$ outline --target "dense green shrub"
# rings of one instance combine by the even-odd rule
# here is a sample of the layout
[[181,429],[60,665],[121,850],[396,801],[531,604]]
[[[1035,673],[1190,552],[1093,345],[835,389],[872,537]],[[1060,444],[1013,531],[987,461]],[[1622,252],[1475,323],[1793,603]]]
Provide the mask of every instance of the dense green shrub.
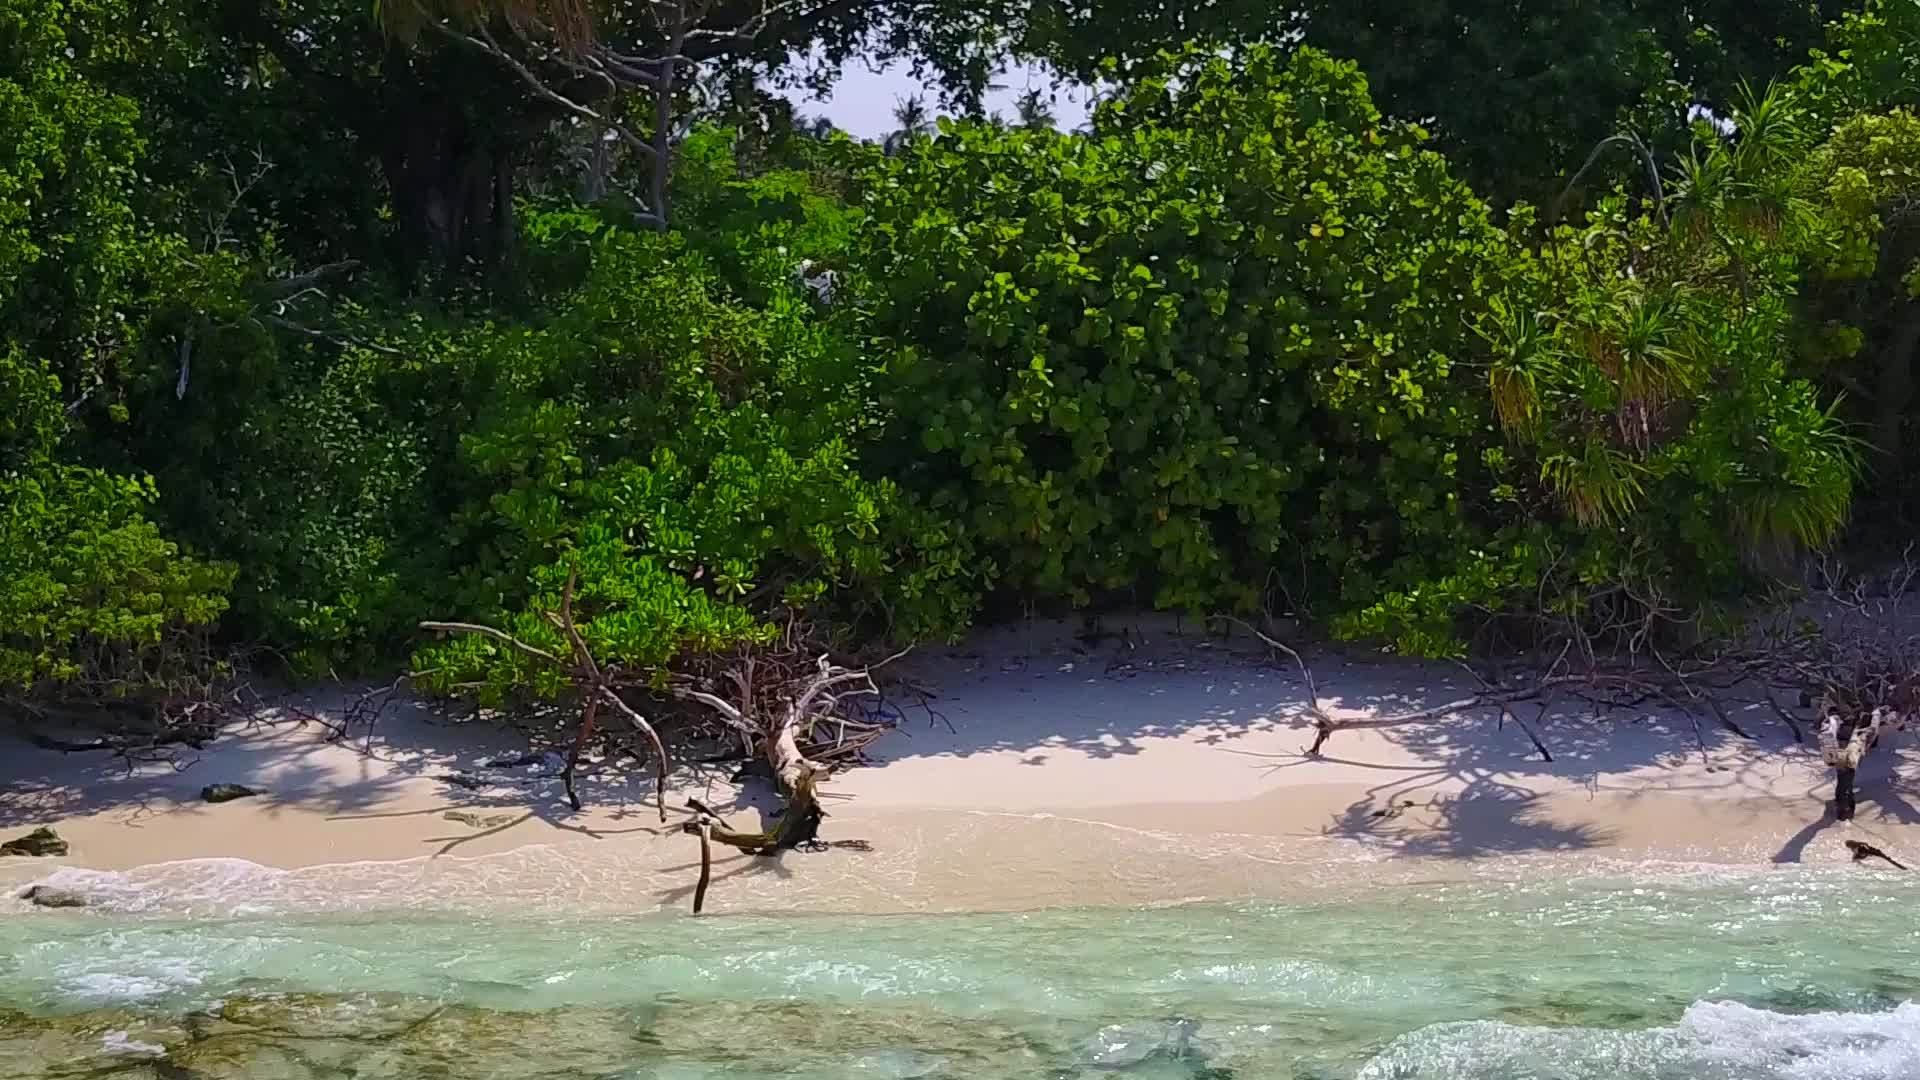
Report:
[[56,455],[65,424],[57,380],[41,365],[10,349],[0,354],[0,696],[18,692],[115,696],[162,691],[209,669],[199,649],[206,629],[222,614],[233,568],[188,557],[145,516],[154,493],[151,482],[75,465]]
[[[1920,332],[1920,179],[1913,5],[1875,3],[1841,22],[1784,93],[1751,102],[1670,169],[1664,204],[1605,199],[1582,222],[1545,229],[1521,206],[1500,226],[1416,126],[1382,118],[1360,70],[1311,50],[1191,50],[1133,66],[1085,135],[966,124],[880,148],[768,129],[745,156],[728,132],[702,126],[675,147],[675,234],[653,235],[617,200],[573,202],[578,131],[546,129],[520,81],[442,50],[387,50],[364,9],[322,0],[271,10],[133,12],[118,0],[0,0],[0,644],[0,680],[17,687],[93,678],[168,683],[221,610],[224,634],[277,649],[302,673],[394,664],[431,616],[488,620],[557,647],[546,611],[574,573],[583,628],[602,660],[645,671],[766,640],[790,617],[837,635],[916,637],[963,627],[984,591],[1032,606],[1137,603],[1199,611],[1295,608],[1415,652],[1458,652],[1465,614],[1656,610],[1675,617],[1751,585],[1799,548],[1831,542],[1850,512],[1867,434],[1869,469],[1900,477]],[[442,688],[484,680],[494,693],[535,678],[516,658],[469,639],[417,654]],[[489,226],[485,260],[407,274],[455,196]],[[339,115],[369,101],[408,103],[391,139]],[[504,102],[499,145],[465,146],[477,116]],[[1610,51],[1639,56],[1640,25],[1608,15]],[[832,304],[794,280],[801,262],[836,275]],[[1647,106],[1677,113],[1691,88],[1667,84]],[[1737,55],[1700,39],[1719,86]],[[1670,67],[1648,50],[1640,82]],[[446,94],[485,84],[500,100]],[[618,165],[587,188],[627,183]]]
[[[165,517],[183,538],[241,566],[228,633],[273,647],[303,673],[386,666],[405,653],[421,618],[491,618],[552,600],[562,559],[581,564],[583,614],[605,616],[608,656],[637,664],[687,646],[712,647],[766,633],[765,617],[788,601],[829,621],[908,636],[963,623],[972,593],[959,581],[964,560],[946,531],[860,468],[859,452],[877,427],[866,363],[835,327],[836,316],[792,280],[799,259],[837,261],[858,213],[820,192],[806,173],[737,176],[722,132],[689,140],[684,217],[704,231],[665,239],[613,225],[619,215],[537,203],[523,208],[525,293],[514,306],[481,297],[375,307],[297,297],[242,277],[154,312],[116,390],[127,419],[101,432],[104,451],[156,473]],[[181,380],[180,343],[191,342],[191,380]]]
[[[489,602],[475,614],[500,620],[521,638],[566,651],[544,613],[555,608],[567,573],[578,572],[576,607],[586,640],[603,663],[653,670],[687,653],[714,653],[770,639],[781,611],[910,638],[963,624],[970,605],[963,552],[944,527],[903,504],[892,482],[863,476],[857,454],[873,426],[867,366],[790,279],[792,260],[782,244],[758,243],[739,260],[766,302],[751,306],[732,298],[709,263],[682,240],[602,228],[585,216],[574,220],[590,253],[591,271],[538,325],[481,329],[459,336],[451,352],[475,408],[454,469],[488,492],[455,515],[447,541],[464,553],[462,595]],[[442,683],[468,682],[485,673],[494,689],[535,678],[517,655],[474,638],[430,649],[418,662]]]
[[1471,565],[1417,589],[1392,591],[1342,622],[1346,633],[1387,638],[1419,651],[1458,651],[1458,616],[1471,610],[1532,612],[1640,628],[1688,618],[1704,603],[1734,598],[1802,550],[1831,543],[1846,523],[1863,461],[1858,441],[1815,381],[1822,357],[1804,351],[1802,291],[1808,269],[1849,257],[1879,231],[1859,213],[1806,202],[1804,169],[1833,152],[1860,161],[1849,129],[1815,150],[1796,97],[1777,91],[1751,101],[1731,117],[1735,138],[1703,128],[1692,153],[1675,165],[1666,204],[1631,206],[1619,195],[1601,205],[1582,227],[1559,226],[1525,257],[1478,324],[1490,350],[1487,389],[1509,445],[1501,452],[1525,463],[1528,482],[1501,490],[1526,511]]
[[113,2],[59,5],[31,0],[0,2],[0,695],[120,696],[164,692],[209,670],[204,633],[223,611],[234,570],[187,556],[147,516],[155,495],[152,481],[78,463],[68,414],[88,402],[107,423],[119,417],[110,387],[120,353],[142,330],[131,300],[136,290],[166,273],[177,244],[141,231],[130,203],[142,146],[133,103],[88,81],[80,69],[99,43],[84,31],[128,16]]
[[1413,127],[1381,119],[1356,68],[1305,49],[1290,56],[1257,47],[1232,60],[1190,55],[1101,109],[1091,138],[964,126],[921,144],[870,180],[862,266],[876,298],[871,327],[887,354],[881,400],[893,423],[890,469],[933,510],[963,526],[998,563],[1005,587],[1082,603],[1124,589],[1161,607],[1250,609],[1288,595],[1353,604],[1438,574],[1488,526],[1492,421],[1479,376],[1463,366],[1477,350],[1474,317],[1511,258],[1508,239]]

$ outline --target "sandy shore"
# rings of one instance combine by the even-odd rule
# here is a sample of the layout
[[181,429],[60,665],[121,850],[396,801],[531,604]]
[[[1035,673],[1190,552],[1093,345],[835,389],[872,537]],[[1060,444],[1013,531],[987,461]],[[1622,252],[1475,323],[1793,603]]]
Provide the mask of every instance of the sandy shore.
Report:
[[[1010,634],[914,659],[901,672],[937,695],[881,744],[880,764],[836,776],[826,837],[869,839],[875,851],[720,858],[710,903],[715,909],[968,910],[1286,896],[1300,889],[1659,860],[1749,865],[1847,861],[1842,839],[1860,838],[1920,862],[1920,762],[1909,735],[1862,773],[1859,820],[1843,826],[1826,816],[1831,774],[1765,709],[1734,717],[1753,738],[1676,716],[1524,712],[1555,758],[1547,763],[1515,726],[1476,714],[1400,728],[1337,732],[1319,759],[1302,755],[1311,738],[1298,676],[1228,644],[1152,631],[1138,648],[1082,646],[1058,627]],[[0,859],[0,886],[51,880],[95,894],[103,907],[196,912],[401,906],[641,911],[686,905],[698,860],[677,812],[662,826],[649,782],[610,772],[585,778],[586,811],[570,810],[548,763],[498,770],[487,763],[522,749],[512,736],[402,702],[345,745],[293,720],[234,731],[198,755],[133,767],[100,754],[63,754],[13,742],[0,751],[0,838],[49,824],[73,845],[67,859]],[[1466,673],[1403,662],[1344,660],[1325,652],[1314,659],[1322,696],[1347,715],[1389,714],[1455,699],[1467,691]],[[757,803],[718,771],[679,770],[667,799],[670,811],[695,794],[751,822]],[[243,783],[262,796],[209,806],[198,793],[211,783]],[[333,690],[293,697],[305,709],[337,713],[351,693]],[[482,779],[478,790],[448,782],[454,773]]]

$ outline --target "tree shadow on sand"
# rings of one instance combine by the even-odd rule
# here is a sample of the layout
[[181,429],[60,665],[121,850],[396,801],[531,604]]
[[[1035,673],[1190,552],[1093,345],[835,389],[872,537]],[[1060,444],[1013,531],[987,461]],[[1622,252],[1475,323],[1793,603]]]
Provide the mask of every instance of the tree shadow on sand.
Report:
[[[1628,801],[1663,792],[1773,804],[1814,819],[1823,811],[1819,757],[1762,705],[1732,712],[1746,738],[1707,718],[1644,709],[1601,711],[1570,697],[1545,714],[1531,703],[1514,706],[1553,756],[1545,761],[1522,727],[1495,708],[1470,710],[1441,720],[1362,732],[1335,731],[1320,757],[1306,754],[1315,732],[1306,710],[1308,690],[1289,660],[1278,666],[1256,643],[1190,636],[1099,650],[1059,633],[1033,647],[998,653],[990,643],[916,664],[911,683],[943,691],[923,723],[904,709],[907,731],[879,745],[884,761],[1010,753],[1034,768],[1034,784],[1045,784],[1045,763],[1071,755],[1106,759],[1140,754],[1153,741],[1175,739],[1212,748],[1272,781],[1266,790],[1350,781],[1360,771],[1379,779],[1323,826],[1318,835],[1365,841],[1395,855],[1471,858],[1498,853],[1587,851],[1618,841],[1618,830],[1554,820],[1547,793],[1581,789]],[[1479,684],[1463,669],[1318,649],[1310,656],[1324,705],[1336,713],[1388,715],[1433,708],[1469,696]],[[1913,820],[1897,776],[1898,754],[1886,754],[1877,773],[1861,776],[1861,817],[1872,803],[1887,820]],[[1161,787],[1141,794],[1141,802],[1206,801],[1208,794]]]
[[[396,700],[374,724],[339,737],[334,730],[301,717],[317,713],[337,722],[357,693],[347,687],[290,696],[256,722],[234,725],[202,751],[179,745],[135,761],[103,751],[59,752],[0,734],[0,829],[30,827],[72,817],[108,814],[136,829],[159,818],[185,815],[216,827],[223,814],[321,813],[335,820],[368,820],[397,817],[447,817],[445,835],[426,838],[422,854],[449,853],[473,841],[530,826],[600,839],[637,831],[660,831],[651,778],[644,767],[591,762],[579,773],[578,785],[586,810],[576,813],[566,801],[558,758],[550,755],[505,768],[494,763],[528,758],[526,736],[483,720],[451,719],[424,705]],[[240,784],[261,793],[238,803],[211,805],[201,799],[201,788],[213,784]],[[433,792],[433,806],[417,807],[422,791]],[[405,795],[416,805],[393,809]]]
[[[1615,842],[1610,829],[1555,821],[1545,791],[1578,789],[1630,800],[1649,790],[1776,801],[1809,822],[1776,856],[1793,862],[1819,834],[1831,777],[1770,713],[1735,713],[1751,741],[1703,719],[1623,711],[1597,716],[1570,701],[1543,717],[1530,704],[1518,707],[1554,756],[1544,762],[1523,731],[1491,709],[1367,733],[1336,731],[1317,758],[1304,753],[1313,736],[1307,689],[1290,662],[1280,666],[1253,640],[1159,633],[1095,642],[1076,640],[1069,628],[1042,634],[983,636],[969,650],[924,652],[895,667],[885,702],[900,728],[875,746],[875,764],[1007,755],[1037,790],[1047,790],[1049,765],[1070,757],[1116,762],[1168,744],[1218,755],[1221,782],[1256,796],[1298,786],[1363,783],[1363,794],[1333,814],[1315,834],[1365,841],[1389,853],[1469,858],[1499,853],[1581,851]],[[536,829],[603,840],[660,828],[647,767],[587,767],[578,780],[587,813],[575,813],[564,799],[556,761],[501,770],[492,761],[526,751],[525,736],[478,721],[451,720],[397,701],[372,731],[352,733],[361,754],[343,773],[341,747],[326,744],[322,727],[235,731],[198,763],[129,769],[108,755],[64,755],[21,744],[0,751],[0,828],[30,826],[70,816],[120,810],[134,827],[155,814],[203,815],[211,827],[221,809],[198,801],[206,783],[241,783],[266,793],[253,803],[268,814],[296,807],[344,819],[467,813],[482,824],[448,824],[421,853],[453,852],[477,840]],[[1468,695],[1477,684],[1460,669],[1315,649],[1310,655],[1325,706],[1337,712],[1397,713],[1433,707]],[[1920,822],[1912,785],[1900,780],[1901,753],[1872,757],[1859,786],[1862,821]],[[724,813],[767,814],[780,804],[770,788],[727,784],[731,768],[713,766],[677,772],[673,791],[695,791]],[[1139,803],[1218,800],[1217,793],[1157,784],[1138,793]],[[338,716],[351,691],[312,694],[307,707]],[[416,809],[422,778],[439,784],[435,806]],[[415,804],[395,809],[402,791],[414,792]],[[1661,772],[1691,758],[1697,767]]]

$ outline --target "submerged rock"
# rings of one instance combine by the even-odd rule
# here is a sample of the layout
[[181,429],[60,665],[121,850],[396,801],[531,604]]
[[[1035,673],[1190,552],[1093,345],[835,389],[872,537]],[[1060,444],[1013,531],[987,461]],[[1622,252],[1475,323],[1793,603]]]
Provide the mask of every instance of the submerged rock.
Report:
[[70,846],[56,834],[52,828],[40,827],[25,835],[0,845],[0,856],[66,856]]
[[207,785],[201,792],[201,798],[208,803],[222,803],[242,798],[259,796],[260,792],[242,785],[229,783]]
[[858,1075],[879,1077],[887,1080],[924,1080],[946,1071],[947,1058],[912,1049],[881,1049],[862,1054],[853,1061],[853,1069]]
[[1101,1028],[1082,1050],[1082,1063],[1097,1069],[1121,1071],[1131,1071],[1162,1063],[1179,1063],[1183,1075],[1208,1078],[1230,1076],[1229,1071],[1207,1068],[1205,1061],[1212,1048],[1203,1040],[1196,1038],[1200,1022],[1180,1017],[1165,1026],[1117,1025]]
[[83,894],[74,891],[43,885],[35,885],[20,894],[20,898],[41,907],[54,908],[80,908],[88,905],[88,898]]

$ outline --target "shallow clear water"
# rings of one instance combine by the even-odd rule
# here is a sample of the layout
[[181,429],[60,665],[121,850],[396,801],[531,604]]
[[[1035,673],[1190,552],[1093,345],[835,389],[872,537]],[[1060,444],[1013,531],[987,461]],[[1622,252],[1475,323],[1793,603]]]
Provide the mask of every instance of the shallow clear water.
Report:
[[1920,1072],[1920,888],[1900,874],[1798,868],[1390,886],[1322,902],[1026,914],[481,920],[427,915],[252,917],[194,921],[47,911],[0,916],[0,1077],[35,1077],[674,1078],[1306,1078],[1492,1080],[1911,1080]]

